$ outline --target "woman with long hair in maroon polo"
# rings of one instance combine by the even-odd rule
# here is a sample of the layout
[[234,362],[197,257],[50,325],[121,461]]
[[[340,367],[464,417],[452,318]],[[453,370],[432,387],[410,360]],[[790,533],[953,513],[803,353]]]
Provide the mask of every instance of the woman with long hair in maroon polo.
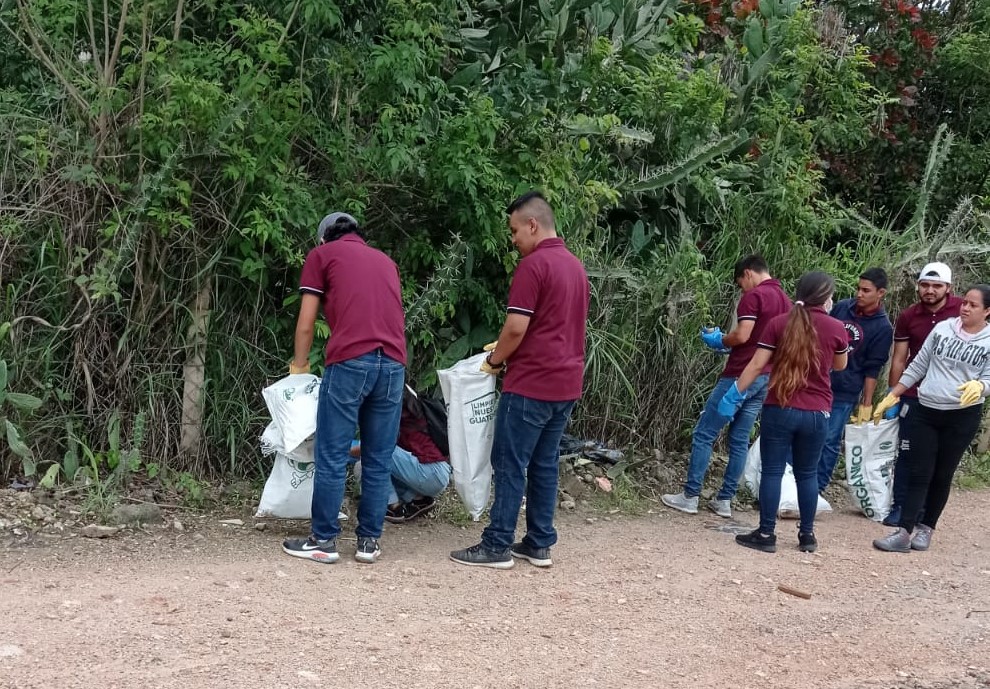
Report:
[[842,370],[847,364],[848,337],[841,322],[829,316],[827,311],[834,289],[834,280],[824,272],[810,272],[800,278],[797,285],[794,306],[789,313],[778,316],[769,322],[760,339],[757,351],[733,387],[727,392],[719,406],[720,413],[730,417],[745,398],[745,392],[767,364],[772,365],[768,387],[769,391],[762,410],[760,444],[762,467],[759,493],[760,525],[753,532],[736,536],[736,542],[743,546],[770,553],[777,551],[775,529],[782,479],[787,462],[791,460],[797,486],[800,521],[798,538],[800,551],[812,552],[817,549],[814,522],[817,505],[817,465],[826,436],[832,400],[830,370]]

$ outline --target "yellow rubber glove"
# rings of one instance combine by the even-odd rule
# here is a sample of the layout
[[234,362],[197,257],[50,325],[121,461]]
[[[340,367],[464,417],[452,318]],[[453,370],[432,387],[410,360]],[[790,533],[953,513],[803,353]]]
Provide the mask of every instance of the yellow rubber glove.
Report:
[[896,396],[889,392],[874,409],[872,417],[875,424],[879,424],[885,411],[899,403],[899,396]]
[[857,425],[864,424],[871,420],[873,413],[873,405],[859,405],[853,414],[850,419],[850,423]]
[[303,366],[301,367],[295,365],[293,361],[289,361],[289,375],[300,374],[305,374],[310,373],[310,366],[308,362]]
[[962,407],[970,406],[978,401],[983,396],[984,388],[983,383],[977,380],[970,380],[958,387],[957,390],[961,392],[960,405]]
[[498,343],[497,339],[496,341],[492,342],[488,344],[483,347],[483,351],[489,352],[493,351],[496,347]]
[[489,362],[489,357],[486,357],[482,362],[480,369],[481,372],[492,375],[497,375],[501,373],[505,370],[505,362],[502,362],[498,367],[492,366]]

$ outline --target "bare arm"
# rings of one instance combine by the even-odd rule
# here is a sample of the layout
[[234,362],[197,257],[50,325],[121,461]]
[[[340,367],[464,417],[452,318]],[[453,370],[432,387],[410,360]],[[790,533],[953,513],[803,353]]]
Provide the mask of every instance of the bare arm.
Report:
[[839,371],[843,370],[847,367],[848,361],[848,353],[844,352],[840,354],[834,354],[833,358],[833,362],[832,369],[835,371]]
[[754,354],[749,363],[736,381],[736,387],[741,392],[745,392],[748,388],[759,375],[772,358],[773,352],[767,349],[759,348]]
[[489,360],[492,365],[497,366],[509,359],[516,350],[523,339],[530,323],[530,317],[515,313],[509,313],[499,335],[496,348],[489,354]]
[[724,346],[729,347],[734,347],[748,342],[754,329],[756,320],[746,319],[738,322],[735,328],[723,337],[722,341]]
[[877,380],[878,379],[868,377],[864,379],[864,386],[862,394],[861,403],[863,405],[867,405],[872,406]]
[[895,341],[893,347],[888,378],[888,387],[893,388],[899,380],[905,369],[907,364],[908,352],[908,342],[906,341]]
[[297,367],[302,368],[308,365],[308,359],[314,337],[315,322],[319,312],[321,302],[320,297],[314,294],[303,293],[295,332],[293,365]]

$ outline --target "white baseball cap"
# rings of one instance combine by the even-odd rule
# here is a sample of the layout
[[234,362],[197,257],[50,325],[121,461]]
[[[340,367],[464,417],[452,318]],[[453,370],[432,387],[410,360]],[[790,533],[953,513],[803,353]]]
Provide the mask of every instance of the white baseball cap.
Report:
[[922,281],[941,282],[947,284],[952,284],[952,272],[949,266],[941,262],[933,262],[924,266],[918,277],[918,282]]

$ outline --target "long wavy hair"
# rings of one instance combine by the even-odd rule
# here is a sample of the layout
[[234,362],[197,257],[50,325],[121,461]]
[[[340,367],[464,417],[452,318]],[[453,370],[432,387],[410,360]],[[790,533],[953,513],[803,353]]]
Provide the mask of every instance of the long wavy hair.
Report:
[[773,390],[780,404],[785,406],[796,391],[806,384],[811,368],[820,356],[818,340],[808,309],[812,307],[822,307],[834,293],[834,279],[823,271],[808,272],[800,278],[796,286],[795,304],[790,313],[781,339],[776,348],[769,387]]

